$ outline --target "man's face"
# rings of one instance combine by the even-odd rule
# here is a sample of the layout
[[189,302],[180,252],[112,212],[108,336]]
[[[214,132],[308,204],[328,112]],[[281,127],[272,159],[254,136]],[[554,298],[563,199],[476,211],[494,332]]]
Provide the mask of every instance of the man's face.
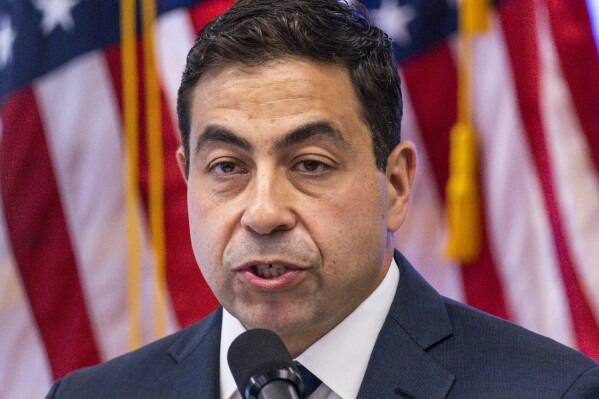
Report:
[[[370,132],[360,118],[360,107],[350,82],[348,73],[343,67],[287,58],[252,67],[237,65],[208,71],[198,82],[191,107],[190,164],[188,179],[188,204],[193,250],[203,275],[221,304],[248,328],[269,328],[280,335],[293,355],[297,355],[346,317],[375,289],[385,276],[392,254],[392,231],[398,228],[397,217],[388,215],[395,191],[389,192],[389,176],[376,169]],[[179,151],[179,162],[184,163],[184,155]]]

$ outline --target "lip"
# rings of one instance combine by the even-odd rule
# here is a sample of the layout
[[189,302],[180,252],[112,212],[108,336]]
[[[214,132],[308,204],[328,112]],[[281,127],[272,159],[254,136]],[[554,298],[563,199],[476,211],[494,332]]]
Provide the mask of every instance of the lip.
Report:
[[276,264],[284,266],[289,269],[298,270],[302,270],[306,268],[290,262],[276,259],[272,259],[270,260],[253,260],[245,262],[242,264],[233,268],[233,271],[237,272],[251,269],[254,265],[265,264]]
[[[302,276],[305,275],[305,268],[300,267],[289,263],[289,262],[274,260],[264,261],[260,260],[260,261],[247,262],[233,269],[244,284],[252,289],[259,291],[271,292],[287,290],[295,286],[302,280]],[[257,264],[277,264],[282,265],[288,268],[284,273],[276,277],[266,279],[258,276],[253,272],[252,267]]]

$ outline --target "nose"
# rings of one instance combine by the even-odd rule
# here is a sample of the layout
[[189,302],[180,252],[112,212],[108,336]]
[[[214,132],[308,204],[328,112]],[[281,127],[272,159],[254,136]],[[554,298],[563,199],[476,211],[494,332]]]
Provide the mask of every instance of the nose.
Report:
[[248,193],[248,200],[241,219],[242,226],[255,232],[262,235],[270,234],[275,232],[288,230],[294,227],[296,223],[296,216],[290,206],[291,196],[290,190],[285,179],[276,175],[276,172],[269,172],[257,175]]

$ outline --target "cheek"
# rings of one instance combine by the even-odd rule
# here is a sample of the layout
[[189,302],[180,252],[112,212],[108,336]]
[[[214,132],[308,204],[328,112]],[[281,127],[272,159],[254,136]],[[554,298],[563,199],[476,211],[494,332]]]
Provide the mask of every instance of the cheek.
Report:
[[385,247],[386,241],[386,224],[387,212],[385,187],[381,179],[371,179],[371,183],[357,182],[341,192],[326,205],[326,213],[322,207],[318,210],[315,227],[319,232],[318,236],[328,243],[321,248],[324,257],[338,264],[340,256],[346,262],[345,256],[352,254],[358,254],[360,261],[371,261],[378,258]]
[[363,179],[353,182],[342,192],[340,192],[333,202],[333,206],[337,211],[337,216],[342,224],[346,226],[351,226],[365,232],[371,232],[379,228],[386,217],[387,202],[386,201],[386,188],[384,179],[374,177],[369,179]]
[[204,196],[198,193],[194,193],[193,186],[188,187],[188,208],[192,248],[197,262],[205,278],[210,278],[210,276],[218,271],[217,265],[220,265],[220,261],[222,252],[221,244],[224,240],[224,212],[217,206],[207,203]]

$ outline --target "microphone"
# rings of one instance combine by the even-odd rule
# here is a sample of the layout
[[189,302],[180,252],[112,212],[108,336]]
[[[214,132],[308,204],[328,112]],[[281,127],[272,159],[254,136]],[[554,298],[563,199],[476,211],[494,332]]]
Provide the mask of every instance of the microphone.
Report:
[[228,363],[238,388],[244,399],[299,399],[303,393],[304,387],[298,371],[291,357],[284,344],[277,334],[269,330],[263,329],[253,329],[245,332],[236,338],[231,345],[227,355]]

